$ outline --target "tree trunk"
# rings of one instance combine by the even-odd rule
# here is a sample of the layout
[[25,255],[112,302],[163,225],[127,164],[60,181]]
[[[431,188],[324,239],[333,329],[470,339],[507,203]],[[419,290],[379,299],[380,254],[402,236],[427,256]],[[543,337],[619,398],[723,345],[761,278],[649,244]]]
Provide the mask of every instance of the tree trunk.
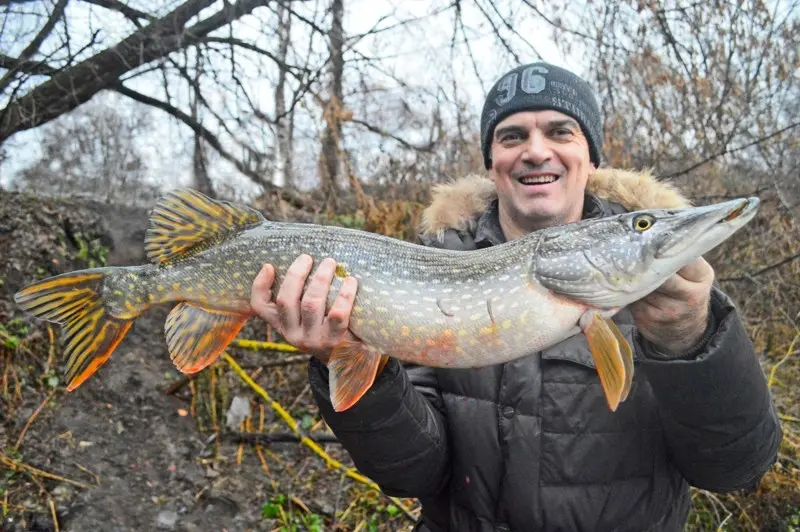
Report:
[[331,57],[331,76],[329,88],[329,97],[324,114],[326,127],[323,139],[321,158],[321,181],[330,207],[335,209],[337,192],[340,184],[340,163],[341,119],[343,92],[343,72],[344,68],[343,45],[343,0],[333,0],[331,8],[332,12],[332,24],[329,34]]
[[[275,166],[274,184],[280,187],[291,186],[293,182],[293,152],[292,127],[294,110],[291,110],[287,115],[285,91],[287,72],[282,65],[279,69],[279,75],[275,90],[275,110],[277,139],[274,162]],[[286,65],[291,32],[291,12],[280,2],[277,9],[279,24],[278,34],[279,42],[278,61]]]
[[[201,135],[195,131],[194,133],[193,160],[193,176],[194,184],[198,191],[211,197],[215,197],[215,192],[207,171],[207,160],[205,153],[203,140]],[[198,48],[195,63],[195,87],[191,101],[191,115],[193,120],[199,124],[202,123],[198,110],[199,106],[200,95],[198,91],[202,66],[202,54]]]

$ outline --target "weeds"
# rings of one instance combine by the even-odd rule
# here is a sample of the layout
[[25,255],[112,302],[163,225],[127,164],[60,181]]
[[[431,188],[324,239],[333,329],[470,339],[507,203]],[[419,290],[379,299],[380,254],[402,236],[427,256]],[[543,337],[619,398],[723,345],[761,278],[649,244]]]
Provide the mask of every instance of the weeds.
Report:
[[89,268],[93,268],[107,265],[108,257],[110,249],[102,244],[100,238],[93,238],[82,233],[78,233],[74,235],[74,239],[78,246],[78,249],[73,257],[77,260],[83,261],[87,264]]

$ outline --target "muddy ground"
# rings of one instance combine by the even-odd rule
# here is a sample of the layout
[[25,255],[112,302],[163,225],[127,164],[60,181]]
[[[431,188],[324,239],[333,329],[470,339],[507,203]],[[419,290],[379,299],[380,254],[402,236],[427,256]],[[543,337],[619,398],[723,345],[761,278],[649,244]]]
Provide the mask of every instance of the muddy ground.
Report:
[[[297,442],[272,443],[260,449],[264,464],[252,444],[240,445],[224,423],[233,397],[241,397],[252,406],[251,430],[259,431],[263,406],[263,431],[288,433],[287,425],[221,361],[187,385],[170,362],[162,331],[168,308],[156,308],[139,319],[108,362],[76,391],[67,393],[57,380],[63,373],[59,342],[52,343],[47,328],[24,317],[12,306],[12,293],[34,279],[101,263],[119,265],[144,263],[143,240],[148,211],[118,206],[109,207],[90,202],[43,199],[0,191],[0,324],[4,324],[0,338],[0,451],[0,526],[1,530],[122,531],[168,530],[189,531],[312,530],[409,530],[411,521],[390,499],[326,466],[322,459]],[[234,348],[229,353],[279,402],[311,433],[325,431],[306,387],[304,363],[257,370],[258,362],[296,355],[252,352]],[[265,328],[253,319],[239,337],[266,340]],[[335,458],[353,467],[345,452],[334,442],[323,447]],[[58,480],[18,469],[27,465],[63,478]],[[416,512],[412,499],[403,503]]]

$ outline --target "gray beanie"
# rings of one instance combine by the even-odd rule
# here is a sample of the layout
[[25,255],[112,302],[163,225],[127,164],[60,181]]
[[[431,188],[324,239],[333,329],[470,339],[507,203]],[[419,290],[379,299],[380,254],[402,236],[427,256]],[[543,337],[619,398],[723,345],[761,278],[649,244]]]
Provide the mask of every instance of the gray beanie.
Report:
[[603,134],[602,117],[595,94],[586,82],[574,74],[562,68],[547,63],[539,62],[520,66],[510,71],[497,81],[488,94],[481,114],[481,146],[485,167],[491,169],[490,149],[495,126],[506,117],[516,112],[547,109],[561,112],[575,119],[579,124],[588,141],[591,161],[599,167],[603,145]]

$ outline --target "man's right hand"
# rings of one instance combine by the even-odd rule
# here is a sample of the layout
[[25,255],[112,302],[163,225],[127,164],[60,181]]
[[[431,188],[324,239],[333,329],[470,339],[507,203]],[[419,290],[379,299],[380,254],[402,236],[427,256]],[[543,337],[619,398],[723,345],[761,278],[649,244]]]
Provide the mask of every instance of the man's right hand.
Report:
[[330,310],[326,315],[327,298],[336,268],[336,262],[329,257],[322,261],[304,293],[303,288],[313,265],[313,259],[304,253],[298,257],[287,270],[282,284],[273,301],[271,289],[275,279],[275,271],[273,265],[265,264],[253,282],[250,303],[254,313],[263,319],[279,332],[288,343],[313,355],[326,364],[333,348],[343,340],[359,341],[348,329],[349,322],[357,289],[357,280],[351,276],[345,279]]

